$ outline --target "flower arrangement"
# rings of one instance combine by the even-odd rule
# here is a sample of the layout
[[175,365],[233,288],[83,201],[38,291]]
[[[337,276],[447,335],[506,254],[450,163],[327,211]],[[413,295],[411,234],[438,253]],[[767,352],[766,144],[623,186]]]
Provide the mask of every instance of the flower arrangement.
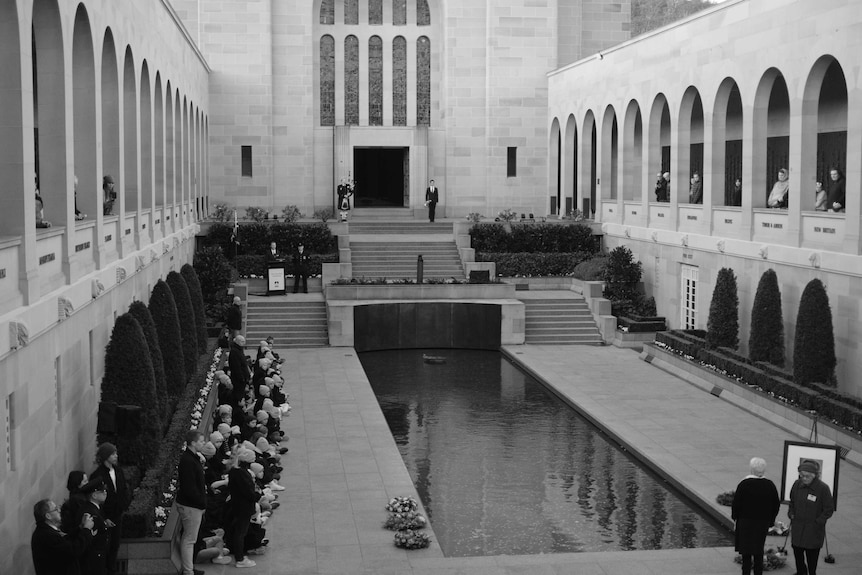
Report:
[[409,529],[415,530],[424,528],[427,524],[426,518],[422,515],[415,511],[410,511],[403,513],[391,513],[385,522],[384,527],[390,530],[397,531]]
[[394,537],[394,542],[397,547],[409,550],[427,548],[430,544],[430,537],[425,533],[409,529],[397,531]]
[[512,210],[508,208],[499,212],[497,218],[501,221],[509,223],[516,219],[518,217],[517,213]]
[[776,521],[774,525],[768,529],[768,535],[779,536],[785,536],[789,531],[789,527],[784,523],[780,521]]
[[394,513],[404,513],[415,512],[418,508],[418,504],[416,500],[411,497],[393,497],[385,507],[387,511]]
[[285,222],[292,223],[296,221],[304,216],[296,205],[289,204],[284,207],[282,211],[283,219]]
[[478,223],[484,216],[477,212],[470,212],[466,217],[467,220],[473,223]]
[[735,495],[735,491],[731,490],[726,492],[720,493],[716,498],[716,503],[723,506],[731,506]]
[[[787,560],[787,552],[783,550],[783,548],[776,549],[770,548],[766,548],[764,552],[763,564],[763,571],[769,571],[779,569],[785,565]],[[737,555],[734,560],[738,564],[742,563],[742,555]]]

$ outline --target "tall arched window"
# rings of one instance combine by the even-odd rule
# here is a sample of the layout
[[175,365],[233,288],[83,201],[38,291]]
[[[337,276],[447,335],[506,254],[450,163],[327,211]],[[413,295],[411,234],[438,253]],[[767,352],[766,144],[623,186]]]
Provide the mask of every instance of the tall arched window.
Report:
[[417,125],[429,126],[431,114],[430,82],[431,78],[431,68],[430,63],[431,57],[430,42],[427,37],[423,36],[417,39],[417,57],[416,61],[417,67]]
[[334,126],[335,122],[335,49],[334,38],[329,35],[324,35],[320,41],[320,126]]
[[383,72],[382,49],[382,39],[378,36],[372,36],[369,41],[369,74],[368,78],[369,90],[369,125],[374,126],[379,126],[383,125]]
[[393,25],[402,26],[406,25],[407,21],[407,0],[392,0]]
[[383,25],[383,11],[382,0],[368,0],[368,23],[371,25]]
[[407,73],[406,42],[405,38],[401,36],[396,36],[393,41],[393,125],[400,126],[406,126],[407,122]]
[[359,125],[359,42],[356,36],[350,35],[345,38],[345,59],[344,79],[345,91],[345,125]]
[[333,25],[335,21],[334,0],[322,0],[320,8],[319,20],[320,24],[329,25]]
[[348,25],[359,25],[359,4],[358,0],[344,0],[344,23]]
[[426,26],[430,25],[430,12],[428,2],[427,0],[416,0],[417,24],[419,26]]

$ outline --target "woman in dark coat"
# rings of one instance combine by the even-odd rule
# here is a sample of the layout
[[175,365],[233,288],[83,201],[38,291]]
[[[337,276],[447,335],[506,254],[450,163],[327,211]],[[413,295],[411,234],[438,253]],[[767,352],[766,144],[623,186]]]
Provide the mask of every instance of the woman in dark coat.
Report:
[[753,566],[754,575],[761,575],[763,571],[764,546],[768,530],[774,523],[779,510],[780,501],[776,487],[772,481],[764,477],[766,463],[764,459],[756,457],[750,460],[750,475],[746,476],[737,486],[732,505],[732,518],[736,521],[735,538],[735,548],[742,556],[742,575],[750,575]]
[[820,551],[825,539],[825,528],[827,520],[831,517],[834,511],[834,502],[830,489],[820,478],[820,466],[815,460],[804,460],[798,468],[799,476],[791,488],[788,515],[791,521],[791,541],[795,559],[797,573],[815,575]]
[[249,528],[250,521],[256,510],[256,504],[259,497],[255,490],[254,481],[250,472],[250,464],[254,462],[255,456],[253,451],[237,448],[235,452],[234,466],[228,473],[228,487],[230,498],[226,518],[227,527],[226,532],[228,545],[236,560],[237,564],[244,567],[249,566],[254,566],[254,562],[246,558],[244,542]]

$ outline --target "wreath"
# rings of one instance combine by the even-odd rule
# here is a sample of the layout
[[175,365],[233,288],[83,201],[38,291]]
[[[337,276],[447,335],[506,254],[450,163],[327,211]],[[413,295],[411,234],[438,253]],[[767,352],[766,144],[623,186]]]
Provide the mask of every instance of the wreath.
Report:
[[416,500],[411,497],[393,497],[386,506],[385,509],[393,513],[406,513],[418,510],[418,504]]
[[[786,564],[787,558],[787,552],[782,549],[767,548],[764,550],[763,567],[763,571],[769,571],[781,568]],[[742,555],[738,555],[734,559],[735,563],[742,564]]]
[[731,506],[735,495],[735,491],[728,491],[719,494],[716,498],[716,502],[720,505],[725,506]]
[[409,529],[415,530],[424,528],[427,524],[426,518],[417,512],[413,511],[403,513],[391,513],[385,522],[384,527],[390,530],[397,531]]
[[410,529],[397,531],[394,537],[394,542],[397,547],[410,550],[411,549],[418,549],[427,548],[430,544],[430,537],[425,533]]

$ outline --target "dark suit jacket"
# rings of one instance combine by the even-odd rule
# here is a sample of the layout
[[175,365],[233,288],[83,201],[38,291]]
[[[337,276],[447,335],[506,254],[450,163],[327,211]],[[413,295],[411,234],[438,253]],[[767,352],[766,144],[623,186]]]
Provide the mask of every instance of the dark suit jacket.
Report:
[[240,306],[233,304],[228,308],[226,322],[227,327],[233,330],[242,330],[242,311]]
[[191,507],[202,510],[206,508],[206,486],[203,466],[198,455],[186,448],[181,455],[178,467],[178,488],[176,500],[178,504]]
[[74,533],[66,535],[55,529],[46,523],[38,523],[31,537],[31,549],[36,575],[80,575],[79,559],[92,541],[92,535],[89,530],[79,529]]
[[426,188],[426,201],[430,201],[431,203],[435,204],[439,202],[439,187],[435,186],[433,190],[430,187]]
[[117,482],[116,488],[109,475],[108,469],[105,465],[101,465],[89,475],[91,481],[97,478],[101,478],[107,487],[107,498],[101,509],[105,519],[109,519],[119,526],[121,517],[130,502],[128,490],[124,475],[118,466],[115,470],[115,474]]
[[293,254],[294,273],[297,275],[306,276],[308,273],[308,265],[309,259],[308,252],[304,251],[301,255],[298,251]]
[[92,541],[83,554],[80,560],[81,572],[87,575],[104,575],[107,570],[106,558],[108,549],[108,529],[104,519],[103,510],[88,500],[79,507],[75,523],[80,526],[84,513],[90,514],[93,518],[95,534]]
[[251,517],[255,511],[255,505],[259,497],[256,493],[254,482],[248,469],[241,467],[230,469],[228,476],[228,488],[230,496],[230,504],[231,514],[236,517]]
[[250,374],[244,354],[244,349],[240,346],[232,342],[230,346],[230,351],[228,361],[230,376],[234,389],[234,396],[241,397],[244,395],[247,385],[250,380]]

